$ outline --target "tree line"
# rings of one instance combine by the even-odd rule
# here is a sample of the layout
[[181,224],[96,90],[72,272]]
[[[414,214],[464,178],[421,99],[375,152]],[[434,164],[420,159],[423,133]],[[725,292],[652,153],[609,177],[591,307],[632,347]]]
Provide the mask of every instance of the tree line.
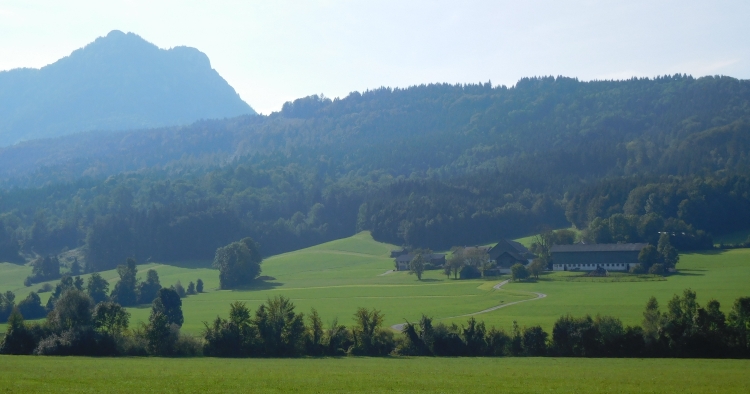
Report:
[[7,332],[0,345],[0,354],[73,355],[109,356],[126,355],[248,357],[342,356],[346,355],[383,356],[393,355],[498,357],[503,356],[606,357],[675,357],[750,358],[750,297],[737,298],[728,314],[722,313],[719,301],[711,300],[703,307],[698,303],[696,293],[689,289],[669,300],[663,312],[654,296],[646,303],[641,326],[626,326],[618,318],[610,316],[560,316],[549,333],[540,326],[520,327],[515,321],[511,332],[487,326],[472,317],[463,325],[441,323],[423,315],[418,322],[405,322],[400,335],[383,326],[384,315],[376,309],[358,308],[353,317],[353,324],[349,327],[335,319],[326,326],[314,308],[307,315],[297,312],[294,304],[284,296],[270,298],[253,312],[242,302],[231,303],[228,318],[217,317],[213,322],[204,322],[205,328],[199,338],[182,335],[179,329],[184,322],[180,297],[174,289],[161,288],[152,304],[149,321],[134,328],[129,327],[129,312],[116,302],[106,301],[96,303],[83,291],[73,288],[63,293],[43,323],[26,323],[18,307],[10,313]]

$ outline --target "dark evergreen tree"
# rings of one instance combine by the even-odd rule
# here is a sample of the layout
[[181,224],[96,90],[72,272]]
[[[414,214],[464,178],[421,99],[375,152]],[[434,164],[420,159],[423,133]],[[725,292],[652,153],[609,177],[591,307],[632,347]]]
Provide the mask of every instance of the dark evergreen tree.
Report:
[[184,322],[184,319],[182,309],[182,301],[176,291],[172,289],[162,288],[157,293],[157,295],[152,304],[152,316],[156,314],[162,314],[166,319],[168,324],[173,324],[181,327]]
[[111,300],[123,306],[131,306],[136,305],[138,301],[136,287],[137,289],[137,269],[135,260],[132,258],[128,258],[125,265],[119,265],[117,268],[118,275],[120,276],[120,280],[116,284],[110,296]]
[[157,296],[158,291],[162,288],[159,278],[158,274],[155,270],[151,269],[147,271],[147,276],[146,280],[140,283],[138,287],[138,304],[148,304],[152,303]]

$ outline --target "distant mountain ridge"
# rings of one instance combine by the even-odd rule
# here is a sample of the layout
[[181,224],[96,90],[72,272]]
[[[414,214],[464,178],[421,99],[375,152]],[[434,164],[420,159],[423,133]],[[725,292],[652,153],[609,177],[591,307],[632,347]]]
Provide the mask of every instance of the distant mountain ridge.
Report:
[[38,69],[17,69],[0,72],[0,146],[32,139],[54,137],[91,130],[128,130],[188,124],[200,119],[224,118],[256,113],[211,66],[208,56],[196,49],[182,46],[166,50],[157,47],[135,34],[115,30],[52,64]]

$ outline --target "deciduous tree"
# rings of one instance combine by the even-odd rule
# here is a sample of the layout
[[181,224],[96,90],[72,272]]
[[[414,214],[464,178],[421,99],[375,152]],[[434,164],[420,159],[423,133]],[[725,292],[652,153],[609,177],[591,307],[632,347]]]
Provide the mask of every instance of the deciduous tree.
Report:
[[259,246],[249,237],[238,242],[234,242],[224,247],[217,249],[213,263],[213,267],[219,270],[220,288],[227,289],[251,283],[260,274],[262,258],[259,252]]
[[523,264],[517,263],[511,267],[511,280],[516,281],[521,281],[528,278],[529,277],[529,273],[527,269]]
[[157,295],[152,304],[152,315],[159,313],[165,316],[169,324],[173,324],[179,327],[184,323],[184,319],[182,309],[182,302],[178,294],[174,289],[162,288],[157,293]]
[[116,284],[110,296],[112,301],[124,306],[132,306],[136,305],[138,300],[137,293],[137,269],[135,260],[132,258],[128,258],[125,265],[118,265],[117,270],[120,279]]
[[96,305],[97,304],[108,300],[109,287],[109,283],[98,273],[93,273],[87,280],[86,292]]

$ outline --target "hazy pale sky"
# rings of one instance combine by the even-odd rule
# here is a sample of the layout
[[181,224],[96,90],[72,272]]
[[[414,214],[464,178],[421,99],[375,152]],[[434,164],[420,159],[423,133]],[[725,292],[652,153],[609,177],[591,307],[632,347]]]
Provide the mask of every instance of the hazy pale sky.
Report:
[[562,75],[584,79],[613,79],[681,73],[697,76],[721,74],[750,80],[750,1],[464,1],[309,1],[156,1],[120,0],[98,1],[73,0],[59,1],[0,0],[0,70],[47,65],[115,29],[134,33],[164,49],[185,44],[207,53],[213,66],[255,110],[265,114],[278,110],[284,102],[312,94],[343,97],[352,91],[384,86],[401,87],[430,82],[470,83],[491,81],[495,84],[513,85],[521,76]]

